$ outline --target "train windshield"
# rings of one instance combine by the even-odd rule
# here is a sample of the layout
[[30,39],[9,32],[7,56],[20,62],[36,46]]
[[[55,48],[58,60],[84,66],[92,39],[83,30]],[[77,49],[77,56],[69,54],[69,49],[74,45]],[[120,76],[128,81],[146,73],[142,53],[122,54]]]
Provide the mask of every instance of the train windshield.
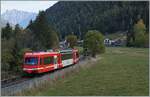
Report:
[[29,57],[25,58],[25,64],[30,65],[34,65],[38,64],[38,58],[34,57]]

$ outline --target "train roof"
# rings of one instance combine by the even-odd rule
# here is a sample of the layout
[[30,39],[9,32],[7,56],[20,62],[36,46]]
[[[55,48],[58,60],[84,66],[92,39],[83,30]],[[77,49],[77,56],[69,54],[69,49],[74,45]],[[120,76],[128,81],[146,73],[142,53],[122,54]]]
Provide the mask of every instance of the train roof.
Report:
[[58,54],[58,52],[27,52],[26,51],[25,56],[37,56],[42,55],[53,54],[51,55],[55,54]]
[[62,53],[62,54],[71,53],[75,51],[77,51],[77,49],[67,49],[63,50],[58,51],[60,52],[51,51],[53,50],[41,51],[31,52],[27,52],[26,51],[25,56],[35,56],[46,55],[51,54],[52,55]]
[[76,49],[67,49],[65,50],[61,50],[60,53],[70,53],[78,50]]
[[72,50],[61,50],[60,52],[62,53],[63,52],[72,52]]

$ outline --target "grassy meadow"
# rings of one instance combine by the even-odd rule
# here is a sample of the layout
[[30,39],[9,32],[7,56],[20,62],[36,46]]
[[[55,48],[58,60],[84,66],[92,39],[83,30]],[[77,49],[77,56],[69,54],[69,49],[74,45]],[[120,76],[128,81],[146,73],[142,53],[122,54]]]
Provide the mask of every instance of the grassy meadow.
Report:
[[88,68],[81,68],[78,73],[73,73],[64,79],[61,79],[57,81],[52,85],[48,85],[48,84],[39,89],[30,90],[30,92],[26,92],[26,93],[22,95],[28,95],[47,96],[55,96],[53,95],[59,96],[63,95],[64,96],[68,95],[69,96],[73,96],[71,95],[78,96],[95,96],[93,95],[101,96],[118,96],[116,95],[123,96],[145,96],[149,95],[149,49],[147,48],[134,48],[116,47],[118,48],[112,47],[108,47],[110,48],[106,48],[106,53],[103,54],[97,57],[101,57],[100,58],[92,67]]

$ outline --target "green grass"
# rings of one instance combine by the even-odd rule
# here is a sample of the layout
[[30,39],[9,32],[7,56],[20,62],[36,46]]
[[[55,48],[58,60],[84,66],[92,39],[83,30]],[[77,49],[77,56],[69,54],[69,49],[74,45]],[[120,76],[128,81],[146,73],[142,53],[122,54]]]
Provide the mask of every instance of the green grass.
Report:
[[94,95],[105,96],[115,96],[119,95],[122,96],[126,95],[130,96],[134,95],[135,96],[142,96],[149,95],[149,61],[148,57],[149,51],[148,53],[148,48],[106,48],[106,53],[101,55],[101,59],[95,64],[94,63],[92,67],[84,69],[79,69],[81,70],[77,73],[72,73],[71,76],[66,77],[65,79],[61,79],[56,82],[52,85],[47,85],[45,89],[43,85],[43,88],[39,90],[34,90],[31,92],[24,95],[42,95],[46,96],[55,95],[67,95],[69,96],[74,95],[85,96],[89,95],[90,96]]

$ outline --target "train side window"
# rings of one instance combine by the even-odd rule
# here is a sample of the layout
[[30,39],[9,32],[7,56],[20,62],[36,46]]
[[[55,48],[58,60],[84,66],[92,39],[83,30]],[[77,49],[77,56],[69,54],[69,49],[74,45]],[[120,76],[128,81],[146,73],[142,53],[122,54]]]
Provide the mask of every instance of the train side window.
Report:
[[62,60],[72,59],[72,54],[63,54],[62,56]]
[[53,64],[54,62],[54,58],[52,57],[45,57],[44,60],[44,65]]

